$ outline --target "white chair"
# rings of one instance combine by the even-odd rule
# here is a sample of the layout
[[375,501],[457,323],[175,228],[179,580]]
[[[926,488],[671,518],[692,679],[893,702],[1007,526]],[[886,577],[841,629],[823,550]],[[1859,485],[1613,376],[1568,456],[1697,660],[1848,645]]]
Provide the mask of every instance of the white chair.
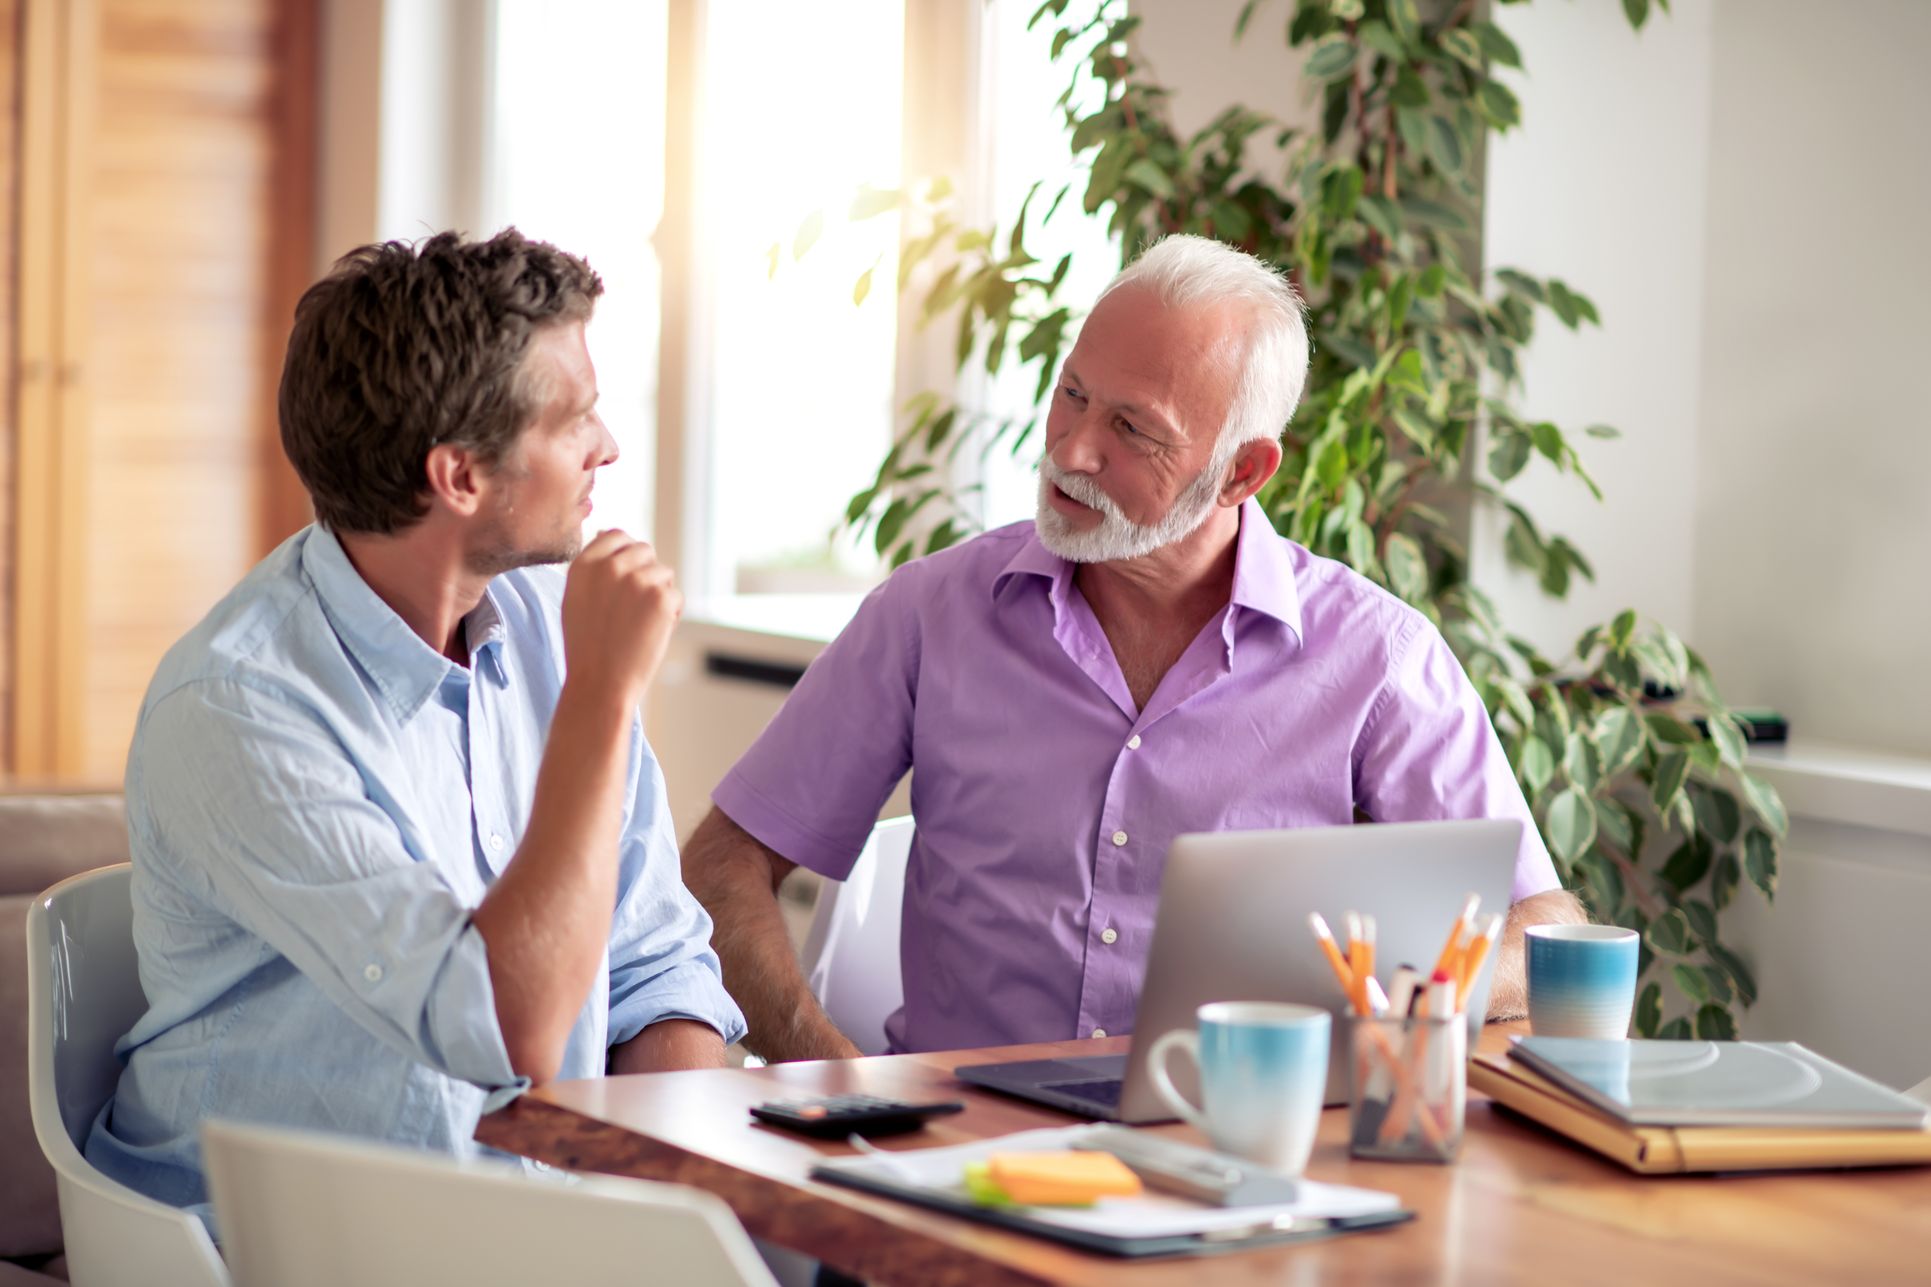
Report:
[[885,1020],[904,1003],[899,948],[906,869],[914,834],[914,820],[908,816],[878,822],[846,880],[824,882],[801,953],[810,987],[831,1020],[868,1056],[886,1051]]
[[722,1199],[687,1187],[611,1177],[535,1179],[502,1162],[466,1160],[312,1133],[210,1120],[203,1128],[203,1155],[223,1244],[238,1287],[410,1287],[441,1282],[474,1287],[528,1287],[533,1283],[742,1285],[773,1283],[746,1234]]
[[112,1048],[146,1010],[131,933],[130,866],[123,864],[77,875],[53,886],[32,903],[27,918],[29,1005],[28,1059],[30,1108],[38,1143],[56,1174],[61,1221],[70,1278],[75,1287],[117,1287],[121,1284],[221,1287],[230,1280],[203,1222],[191,1214],[148,1198],[106,1177],[86,1161],[81,1151],[92,1122],[115,1089],[121,1068]]

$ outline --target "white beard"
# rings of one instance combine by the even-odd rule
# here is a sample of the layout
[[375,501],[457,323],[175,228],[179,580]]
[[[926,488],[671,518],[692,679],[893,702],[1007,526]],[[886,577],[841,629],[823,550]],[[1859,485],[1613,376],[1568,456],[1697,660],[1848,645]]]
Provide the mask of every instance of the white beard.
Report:
[[[1138,559],[1192,535],[1213,511],[1227,463],[1216,450],[1214,459],[1186,488],[1159,522],[1143,525],[1127,518],[1115,502],[1087,476],[1062,471],[1047,457],[1042,455],[1035,530],[1042,544],[1050,553],[1074,563],[1099,563]],[[1048,489],[1055,487],[1102,514],[1100,524],[1082,531],[1050,505]]]

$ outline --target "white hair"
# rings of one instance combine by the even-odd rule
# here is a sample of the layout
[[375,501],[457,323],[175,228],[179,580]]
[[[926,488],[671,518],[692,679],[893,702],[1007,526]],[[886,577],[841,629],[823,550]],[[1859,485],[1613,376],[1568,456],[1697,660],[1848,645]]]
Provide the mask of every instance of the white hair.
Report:
[[1196,235],[1176,234],[1161,239],[1115,277],[1101,293],[1096,304],[1115,291],[1129,287],[1150,291],[1167,308],[1237,303],[1250,305],[1252,318],[1232,405],[1216,441],[1216,462],[1230,461],[1234,450],[1248,442],[1280,436],[1299,403],[1310,361],[1303,302],[1287,278],[1270,264],[1224,243]]

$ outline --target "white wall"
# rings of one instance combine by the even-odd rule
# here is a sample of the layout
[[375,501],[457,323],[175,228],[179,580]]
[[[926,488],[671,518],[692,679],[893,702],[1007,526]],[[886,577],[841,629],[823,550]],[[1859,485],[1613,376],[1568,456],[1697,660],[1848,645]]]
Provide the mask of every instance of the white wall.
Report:
[[1546,312],[1539,315],[1536,340],[1524,355],[1521,411],[1531,420],[1552,420],[1568,432],[1607,422],[1625,434],[1619,441],[1580,440],[1585,462],[1607,497],[1598,505],[1580,482],[1537,458],[1509,487],[1546,533],[1565,534],[1595,567],[1597,582],[1575,581],[1567,601],[1550,600],[1530,575],[1507,566],[1502,551],[1503,526],[1491,512],[1478,515],[1472,549],[1474,578],[1496,595],[1508,625],[1556,656],[1568,652],[1583,629],[1630,606],[1687,634],[1694,620],[1693,546],[1699,472],[1697,438],[1701,383],[1705,206],[1713,6],[1710,0],[1680,0],[1637,35],[1616,4],[1543,3],[1496,9],[1496,18],[1520,47],[1527,73],[1504,76],[1522,100],[1524,125],[1489,144],[1484,225],[1486,264],[1560,278],[1595,302],[1604,325],[1572,333]]
[[1671,624],[1706,655],[1732,703],[1775,705],[1791,716],[1800,742],[1755,766],[1784,793],[1793,823],[1774,905],[1745,888],[1726,922],[1729,939],[1756,968],[1762,999],[1744,1022],[1746,1036],[1798,1040],[1895,1085],[1931,1076],[1931,1003],[1917,984],[1922,929],[1931,919],[1931,765],[1815,746],[1818,740],[1931,754],[1931,677],[1923,663],[1931,620],[1923,563],[1931,554],[1931,451],[1916,379],[1931,333],[1925,309],[1931,261],[1915,241],[1931,214],[1931,169],[1920,137],[1931,91],[1911,61],[1931,40],[1931,4],[1893,0],[1824,7],[1801,0],[1680,0],[1635,36],[1615,5],[1544,3],[1497,11],[1524,54],[1523,129],[1491,148],[1486,222],[1488,263],[1559,275],[1597,300],[1605,326],[1577,337],[1547,322],[1527,355],[1524,410],[1571,427],[1607,420],[1627,437],[1589,450],[1608,502],[1596,507],[1570,484],[1534,467],[1518,494],[1595,561],[1600,580],[1557,605],[1501,561],[1498,526],[1477,529],[1476,576],[1499,598],[1506,620],[1547,647],[1568,647],[1581,626],[1630,605]]
[[1919,65],[1931,41],[1931,5],[1919,0],[1861,0],[1855,5],[1819,6],[1809,0],[1724,0],[1716,6],[1703,365],[1694,559],[1695,634],[1734,700],[1775,704],[1807,735],[1931,756],[1931,425],[1923,379],[1931,349],[1931,257],[1922,240],[1931,217],[1931,161],[1923,131],[1931,113],[1931,81]]

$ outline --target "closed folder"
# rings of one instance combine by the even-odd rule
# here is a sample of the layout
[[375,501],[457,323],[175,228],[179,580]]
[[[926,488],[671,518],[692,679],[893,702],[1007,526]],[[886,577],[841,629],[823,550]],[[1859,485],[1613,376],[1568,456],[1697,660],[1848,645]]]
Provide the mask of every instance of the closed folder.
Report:
[[1931,1164],[1931,1129],[1862,1129],[1714,1126],[1676,1127],[1630,1126],[1589,1106],[1556,1085],[1502,1055],[1479,1054],[1471,1058],[1468,1071],[1469,1088],[1641,1174],[1855,1167]]

